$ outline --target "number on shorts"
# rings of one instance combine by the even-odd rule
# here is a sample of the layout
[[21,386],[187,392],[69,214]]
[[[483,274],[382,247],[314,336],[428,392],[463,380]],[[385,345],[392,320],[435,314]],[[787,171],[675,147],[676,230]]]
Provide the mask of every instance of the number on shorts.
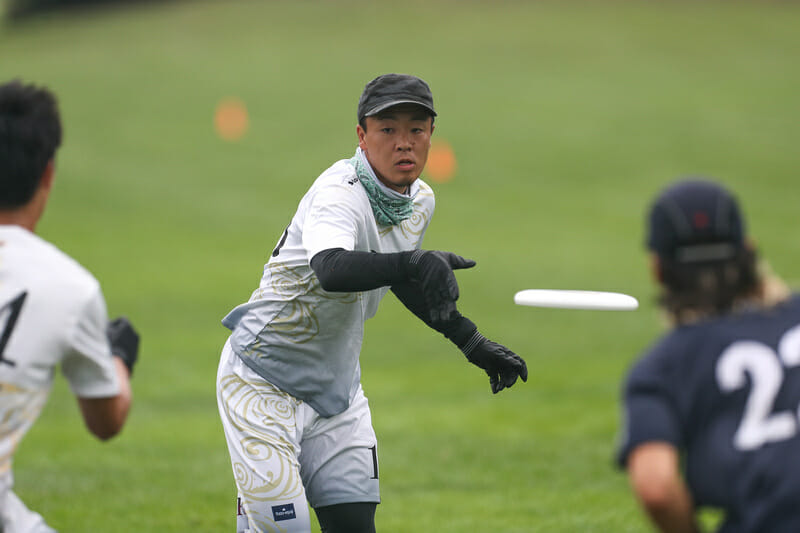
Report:
[[373,471],[374,473],[371,479],[378,479],[378,464],[377,449],[377,445],[373,445],[370,449],[372,453],[373,467]]
[[2,334],[0,337],[0,364],[7,364],[14,367],[16,363],[4,357],[4,351],[16,322],[28,292],[24,291],[15,298],[0,308],[0,314],[3,314],[8,308],[8,317],[3,328]]
[[796,326],[784,334],[779,344],[777,354],[767,345],[753,341],[741,341],[733,344],[723,352],[717,363],[716,376],[722,392],[731,392],[746,386],[748,374],[751,385],[742,419],[734,436],[734,446],[738,449],[744,451],[754,450],[767,443],[789,439],[798,433],[798,414],[787,411],[773,412],[775,399],[783,384],[785,376],[784,367],[800,366],[800,326]]

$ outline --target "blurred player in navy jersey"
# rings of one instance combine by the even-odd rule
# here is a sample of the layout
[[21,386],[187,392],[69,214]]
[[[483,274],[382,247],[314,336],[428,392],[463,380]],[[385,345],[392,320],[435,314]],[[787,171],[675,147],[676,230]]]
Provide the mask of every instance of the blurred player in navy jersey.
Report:
[[645,352],[633,367],[624,386],[625,417],[618,457],[619,466],[626,467],[633,492],[652,521],[662,532],[700,532],[697,511],[703,507],[719,508],[725,513],[719,532],[746,532],[793,533],[800,531],[800,423],[797,416],[800,403],[800,296],[787,291],[785,285],[759,265],[754,245],[747,237],[743,215],[732,193],[708,179],[684,179],[665,189],[653,203],[649,216],[647,245],[652,255],[652,271],[662,291],[660,301],[674,327]]
[[[130,374],[138,355],[139,336],[125,317],[108,322],[105,301],[98,281],[77,262],[34,233],[48,200],[55,174],[55,154],[61,142],[61,125],[55,97],[46,89],[13,81],[0,85],[0,533],[53,533],[40,514],[28,509],[13,491],[12,458],[19,442],[35,422],[47,400],[58,366],[74,392],[87,429],[101,440],[110,439],[123,428],[131,402]],[[53,442],[53,456],[57,457],[59,444]]]

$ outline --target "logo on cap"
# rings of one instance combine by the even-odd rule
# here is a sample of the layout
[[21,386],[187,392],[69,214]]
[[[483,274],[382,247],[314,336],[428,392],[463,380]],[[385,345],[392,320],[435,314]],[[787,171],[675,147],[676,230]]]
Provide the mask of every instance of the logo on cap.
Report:
[[709,223],[709,218],[708,214],[704,211],[696,211],[692,218],[694,227],[698,229],[703,229],[707,227]]
[[649,214],[647,247],[661,256],[684,262],[724,260],[733,257],[744,244],[744,221],[734,196],[722,186],[707,179],[691,178],[678,181],[665,189],[655,200]]

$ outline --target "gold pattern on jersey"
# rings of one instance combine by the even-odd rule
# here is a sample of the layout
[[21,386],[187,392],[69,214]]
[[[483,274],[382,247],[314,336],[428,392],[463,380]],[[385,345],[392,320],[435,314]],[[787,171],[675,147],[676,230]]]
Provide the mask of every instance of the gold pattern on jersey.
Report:
[[276,308],[272,317],[262,330],[257,340],[242,354],[250,356],[263,356],[265,346],[261,339],[264,333],[275,332],[294,343],[298,344],[307,343],[319,334],[319,322],[315,310],[321,300],[335,300],[344,304],[354,303],[360,297],[358,293],[336,293],[324,291],[321,287],[318,279],[310,268],[306,266],[291,267],[280,264],[269,264],[264,268],[269,275],[269,286],[256,291],[252,300],[258,300],[265,296],[270,297],[278,296],[283,299],[273,302]]
[[0,383],[0,475],[10,470],[12,457],[20,440],[34,422],[45,405],[48,395],[48,390],[34,389],[28,389],[9,383]]
[[351,303],[356,300],[352,293],[336,292],[328,292],[322,289],[319,281],[309,266],[305,265],[291,267],[287,265],[278,263],[268,263],[265,268],[265,273],[269,275],[269,288],[256,291],[255,299],[261,299],[265,293],[270,297],[278,296],[284,299],[295,299],[304,296],[340,300],[346,303]]
[[265,267],[265,274],[269,275],[269,287],[275,296],[286,298],[291,298],[301,294],[308,294],[320,291],[319,282],[309,267],[304,265],[293,267],[285,264],[277,263],[268,263]]
[[275,332],[294,343],[299,344],[311,341],[319,332],[319,322],[313,311],[315,302],[305,298],[300,298],[288,301],[264,328],[251,349],[257,350],[261,344],[260,340],[265,333]]
[[[419,203],[415,203],[413,212],[411,216],[395,226],[383,226],[379,227],[379,235],[382,238],[394,231],[398,231],[407,242],[413,247],[417,247],[422,237],[423,232],[428,223],[432,215],[431,211]],[[417,197],[433,196],[432,190],[426,184],[421,184]]]

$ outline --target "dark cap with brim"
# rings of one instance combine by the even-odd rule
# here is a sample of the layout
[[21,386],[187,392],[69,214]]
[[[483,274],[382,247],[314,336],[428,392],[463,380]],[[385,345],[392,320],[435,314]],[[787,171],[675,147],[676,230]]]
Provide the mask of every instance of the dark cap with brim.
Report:
[[744,246],[745,227],[744,220],[735,197],[719,184],[704,178],[688,178],[679,181],[666,188],[655,200],[649,213],[647,247],[661,257],[684,263],[727,260],[733,258]]
[[357,117],[359,122],[365,117],[372,116],[391,107],[403,104],[415,104],[424,108],[433,116],[437,115],[434,109],[432,93],[427,83],[421,79],[414,76],[402,74],[386,74],[376,78],[367,84],[358,102]]

